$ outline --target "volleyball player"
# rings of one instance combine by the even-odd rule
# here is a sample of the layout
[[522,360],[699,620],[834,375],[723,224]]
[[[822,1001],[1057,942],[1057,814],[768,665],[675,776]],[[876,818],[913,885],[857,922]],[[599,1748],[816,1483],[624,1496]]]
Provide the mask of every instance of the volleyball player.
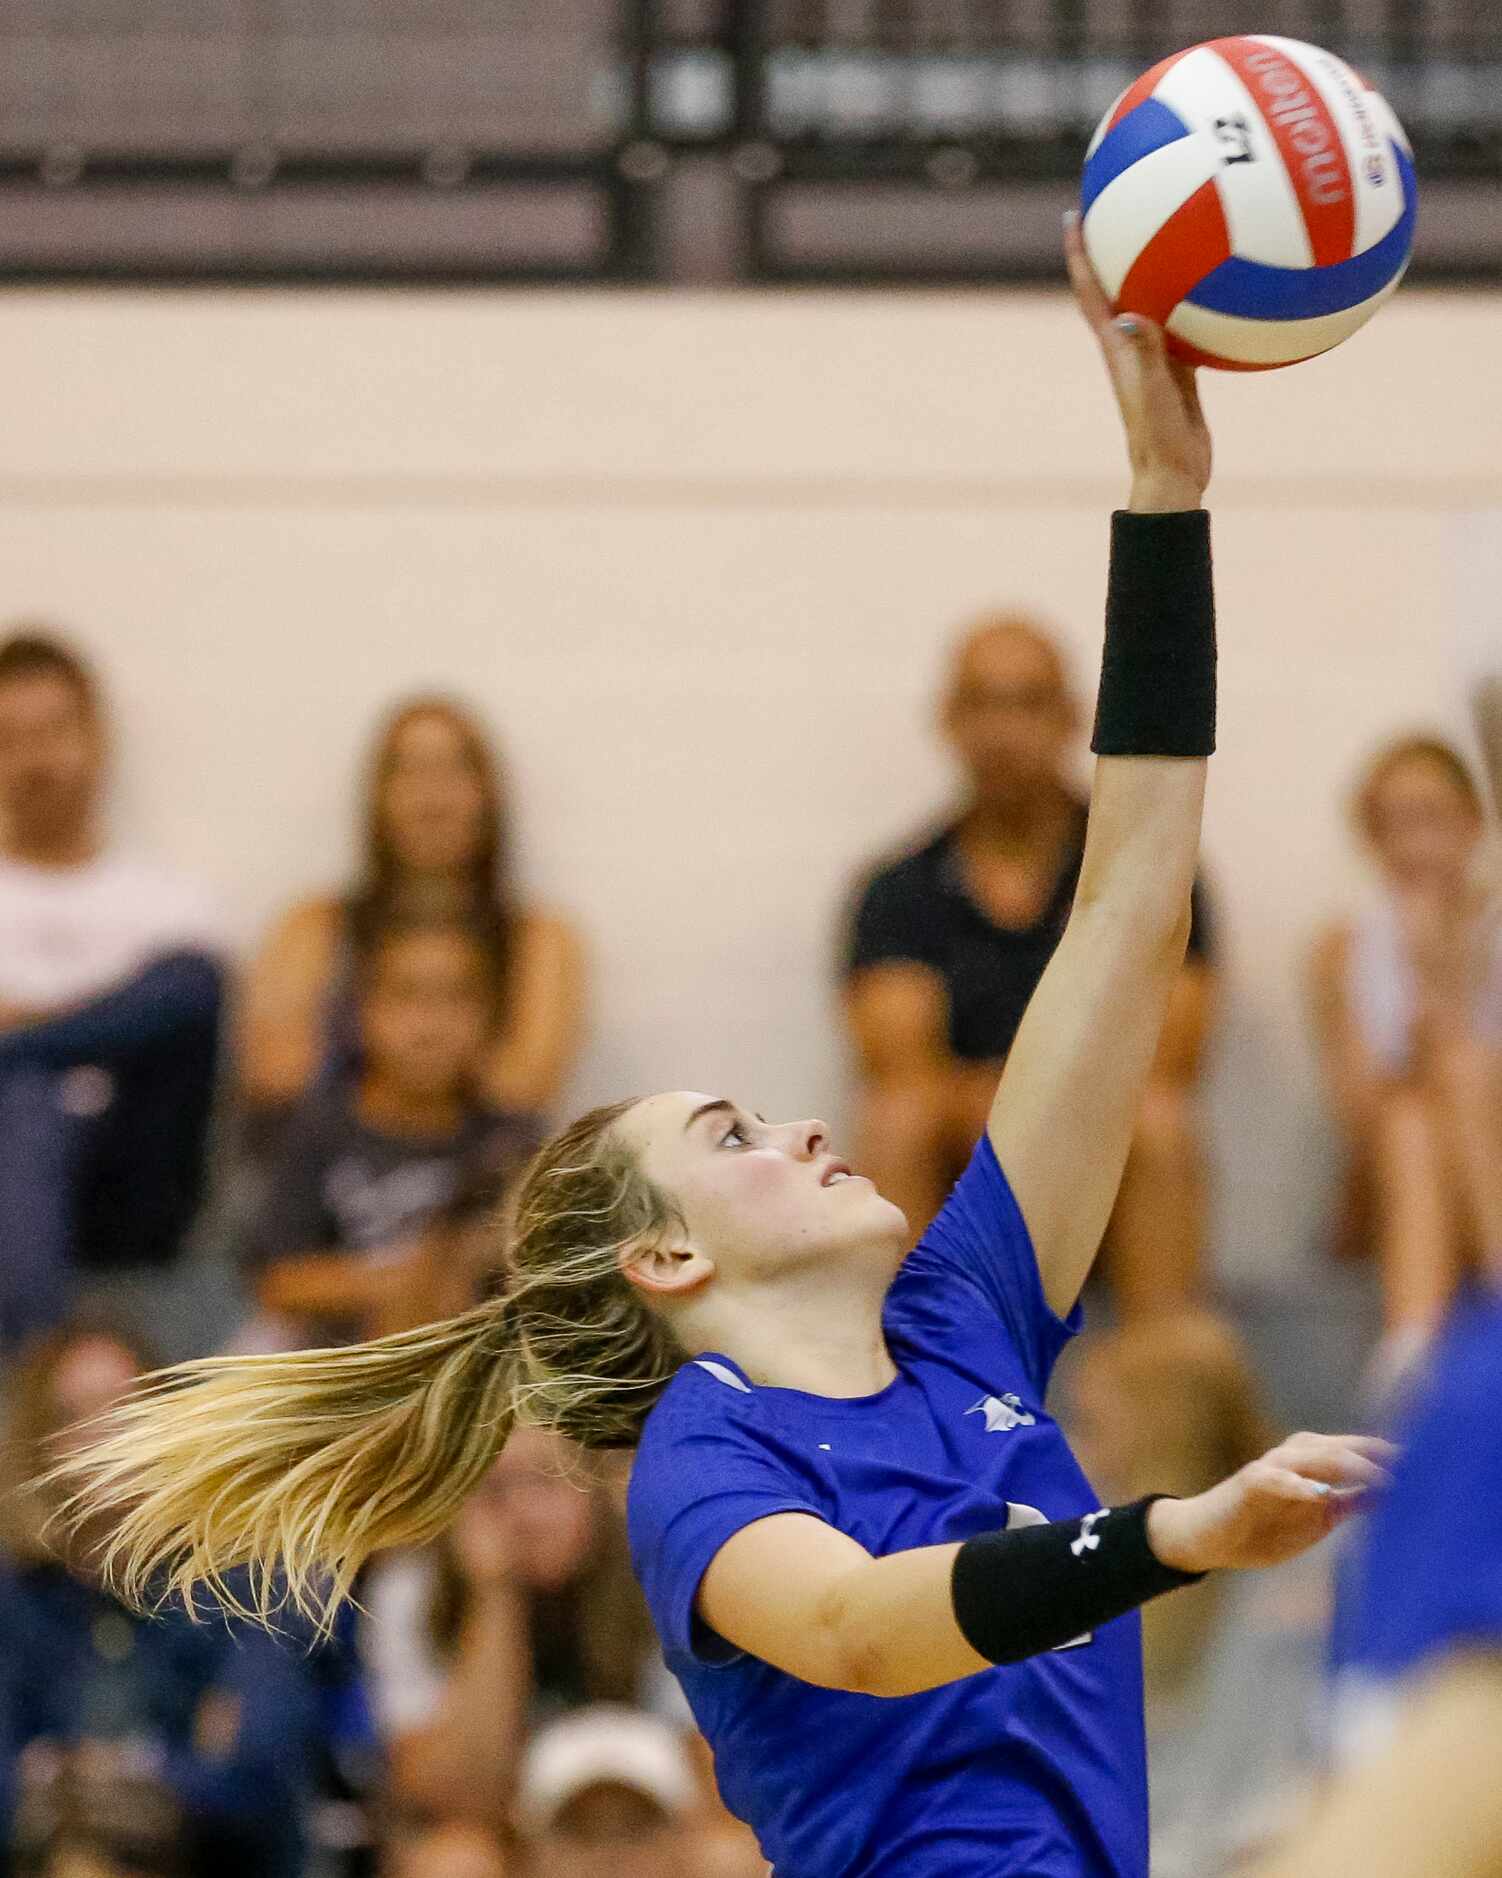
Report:
[[1043,1402],[1112,1204],[1168,995],[1183,956],[1214,710],[1214,640],[1206,488],[1211,448],[1190,369],[1169,361],[1156,327],[1112,318],[1070,228],[1069,270],[1119,403],[1132,472],[1128,508],[1113,519],[1106,643],[1093,747],[1100,755],[1075,910],[1018,1034],[984,1135],[946,1207],[907,1259],[905,1218],[832,1152],[823,1122],[770,1123],[719,1096],[678,1090],[593,1111],[543,1148],[517,1197],[507,1295],[451,1321],[351,1349],[198,1363],[158,1384],[84,1457],[84,1505],[116,1514],[109,1569],[128,1596],[206,1590],[233,1606],[227,1568],[249,1562],[260,1615],[284,1595],[326,1614],[373,1548],[427,1538],[449,1519],[520,1417],[558,1429],[590,1448],[636,1446],[629,1515],[633,1554],[667,1654],[713,1747],[723,1796],[755,1829],[780,1878],[1145,1878],[1147,1826],[1137,1605],[1215,1567],[1271,1564],[1318,1540],[1381,1474],[1381,1443],[1301,1434],[1203,1495],[1101,1509]]

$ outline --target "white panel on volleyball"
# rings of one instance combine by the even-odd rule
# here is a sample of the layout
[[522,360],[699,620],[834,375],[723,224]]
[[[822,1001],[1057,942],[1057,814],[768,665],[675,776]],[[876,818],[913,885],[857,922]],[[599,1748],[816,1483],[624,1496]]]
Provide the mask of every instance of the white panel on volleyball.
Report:
[[1311,357],[1336,345],[1360,327],[1396,289],[1396,279],[1361,304],[1330,315],[1294,320],[1265,320],[1229,315],[1194,306],[1188,299],[1180,302],[1166,322],[1168,331],[1200,350],[1245,365],[1280,365]]
[[1403,185],[1389,141],[1396,122],[1384,99],[1367,88],[1347,64],[1326,51],[1305,42],[1274,35],[1254,35],[1259,41],[1277,49],[1297,65],[1322,97],[1337,127],[1352,175],[1355,209],[1353,254],[1362,253],[1388,233],[1400,217],[1403,206]]
[[[1155,94],[1213,147],[1217,158],[1216,182],[1226,218],[1232,254],[1268,265],[1303,268],[1313,265],[1313,253],[1298,198],[1281,153],[1259,105],[1236,71],[1218,54],[1205,45],[1176,62],[1155,88]],[[1252,161],[1229,163],[1214,130],[1216,119],[1239,119],[1247,128]]]
[[1099,195],[1084,218],[1082,230],[1087,252],[1107,297],[1114,299],[1138,255],[1160,228],[1214,174],[1220,158],[1208,138],[1194,133],[1151,151],[1112,180]]

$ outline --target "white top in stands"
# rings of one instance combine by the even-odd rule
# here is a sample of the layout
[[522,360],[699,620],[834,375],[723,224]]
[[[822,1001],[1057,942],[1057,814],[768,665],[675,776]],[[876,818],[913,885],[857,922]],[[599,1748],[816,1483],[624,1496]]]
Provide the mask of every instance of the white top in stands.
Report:
[[44,868],[0,856],[0,1000],[42,1010],[93,998],[130,978],[156,958],[177,950],[223,951],[225,942],[224,924],[205,887],[155,863],[109,852],[85,864],[63,868]]
[[[1349,959],[1349,987],[1354,1013],[1365,1044],[1382,1067],[1397,1074],[1408,1067],[1412,1053],[1412,1037],[1417,1001],[1417,989],[1396,906],[1388,899],[1373,905],[1355,925]],[[1484,911],[1479,939],[1482,961],[1473,1016],[1478,1037],[1502,1047],[1502,902],[1494,902]]]

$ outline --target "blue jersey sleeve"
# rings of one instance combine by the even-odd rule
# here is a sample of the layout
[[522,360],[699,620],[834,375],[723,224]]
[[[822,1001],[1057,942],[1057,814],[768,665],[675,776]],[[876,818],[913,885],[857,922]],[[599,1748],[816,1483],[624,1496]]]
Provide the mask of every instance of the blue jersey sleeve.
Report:
[[1458,1649],[1502,1647],[1502,1328],[1502,1300],[1472,1314],[1466,1313],[1438,1349],[1428,1388],[1407,1431],[1400,1431],[1401,1454],[1392,1488],[1373,1517],[1363,1545],[1357,1619],[1350,1646],[1359,1664],[1384,1676],[1400,1677],[1429,1659]]
[[823,1518],[803,1482],[730,1424],[689,1430],[648,1431],[633,1468],[628,1503],[628,1529],[633,1562],[665,1653],[689,1654],[710,1665],[727,1663],[740,1654],[693,1614],[701,1578],[722,1546],[741,1528],[776,1513],[795,1512]]
[[1060,1351],[1082,1325],[1082,1309],[1077,1303],[1067,1318],[1060,1319],[1046,1301],[1031,1237],[988,1135],[983,1135],[951,1195],[904,1264],[898,1282],[901,1286],[947,1286],[955,1297],[968,1297],[974,1307],[1001,1319],[1041,1401]]

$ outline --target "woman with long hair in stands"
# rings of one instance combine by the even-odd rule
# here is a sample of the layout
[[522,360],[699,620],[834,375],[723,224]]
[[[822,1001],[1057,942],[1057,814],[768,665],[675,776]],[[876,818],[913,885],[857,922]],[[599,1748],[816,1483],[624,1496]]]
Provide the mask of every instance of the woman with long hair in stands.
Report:
[[504,1112],[547,1114],[579,1050],[583,968],[578,938],[561,914],[522,901],[514,877],[514,836],[506,782],[493,744],[469,707],[442,694],[418,694],[394,706],[376,736],[368,767],[361,812],[362,856],[357,878],[342,896],[315,896],[296,905],[276,924],[250,971],[240,1025],[239,1060],[243,1096],[254,1117],[275,1122],[316,1082],[354,1074],[359,1056],[355,995],[359,961],[377,934],[395,921],[444,919],[469,924],[486,946],[501,993],[497,1022],[482,1066],[481,1093],[489,1105]]
[[668,1660],[714,1750],[720,1790],[785,1878],[1146,1878],[1147,1832],[1138,1605],[1214,1567],[1266,1565],[1316,1542],[1380,1475],[1381,1443],[1299,1435],[1200,1495],[1102,1509],[1042,1400],[1113,1202],[1169,991],[1183,955],[1214,709],[1214,642],[1205,488],[1211,451],[1190,368],[1169,361],[1157,327],[1111,315],[1070,228],[1070,275],[1103,353],[1126,430],[1132,473],[1129,509],[1115,517],[1088,843],[1073,916],[1020,1029],[975,1155],[941,1214],[906,1258],[906,1219],[835,1154],[822,1121],[770,1122],[719,1095],[678,1089],[592,1111],[543,1148],[519,1191],[504,1294],[459,1318],[353,1349],[199,1364],[167,1376],[117,1416],[76,1468],[81,1507],[123,1507],[107,1567],[129,1595],[234,1595],[224,1574],[249,1563],[263,1614],[280,1596],[327,1613],[375,1548],[427,1537],[450,1520],[518,1420],[558,1429],[588,1448],[635,1447],[627,1520],[633,1556]]

